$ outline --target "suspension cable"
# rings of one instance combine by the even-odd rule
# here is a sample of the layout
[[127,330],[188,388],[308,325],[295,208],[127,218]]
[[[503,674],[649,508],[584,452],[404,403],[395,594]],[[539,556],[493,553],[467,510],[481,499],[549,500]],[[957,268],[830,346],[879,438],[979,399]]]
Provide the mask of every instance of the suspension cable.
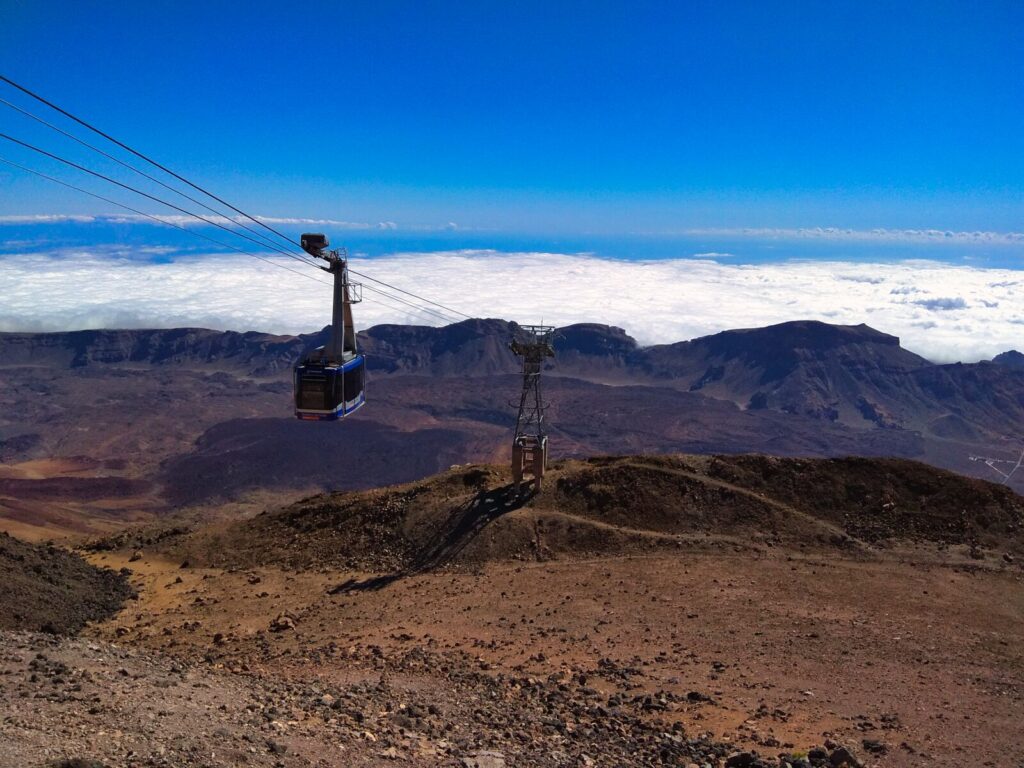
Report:
[[[122,203],[53,177],[0,156],[0,162],[67,188],[126,210],[132,213],[152,220],[157,223],[175,228],[218,245],[235,251],[288,271],[299,276],[332,288],[331,283],[309,274],[279,263],[203,234],[192,229],[144,212]],[[422,313],[433,315],[447,322],[452,320],[424,307],[418,306],[401,298],[368,286],[368,289],[376,292],[385,297],[402,303]],[[405,310],[388,302],[367,297],[363,300],[401,312]]]
[[[277,230],[161,164],[36,93],[0,73],[0,80],[8,84],[97,134],[207,196],[226,206],[237,213],[282,238],[289,246],[294,247],[294,241]],[[122,187],[212,225],[255,243],[261,247],[267,247],[265,244],[172,204],[110,178],[11,137],[0,133],[0,137],[14,142]],[[371,281],[382,285],[463,318],[472,319],[472,316],[365,274],[349,269],[352,273]],[[304,263],[319,266],[305,258],[278,249],[281,253]],[[444,317],[436,312],[431,312],[440,317]]]
[[350,272],[365,279],[385,286],[394,290],[412,297],[426,303],[434,305],[448,312],[462,317],[468,319],[473,319],[472,316],[451,308],[439,303],[400,288],[391,284],[357,271],[350,268]]
[[166,225],[197,236],[221,246],[252,257],[328,286],[332,285],[312,275],[231,245],[160,217],[149,214],[122,203],[53,177],[0,156],[0,162],[86,195],[152,220],[160,224]]
[[221,217],[261,239],[263,245],[285,255],[290,255],[269,238],[261,233],[240,221],[231,219],[218,210],[149,174],[137,167],[117,157],[32,113],[0,97],[0,103],[103,156],[170,191],[198,205],[217,216]]
[[[397,301],[423,312],[430,314],[450,324],[454,322],[452,318],[444,315],[437,311],[414,303],[394,295],[368,285],[364,285],[363,288],[388,297],[395,301]],[[350,267],[348,272],[353,272]]]
[[[86,173],[168,207],[256,244],[261,247],[266,247],[263,243],[225,226],[217,222],[190,211],[98,172],[49,152],[33,145],[0,132],[0,138],[7,140]],[[308,265],[316,266],[316,265],[298,256],[282,251],[284,255]]]
[[280,237],[290,244],[294,245],[292,240],[277,230],[199,186],[154,160],[113,137],[34,92],[1,74],[0,79],[31,97],[57,111],[86,128],[96,133],[143,160],[167,173],[196,190],[221,203],[246,218]]

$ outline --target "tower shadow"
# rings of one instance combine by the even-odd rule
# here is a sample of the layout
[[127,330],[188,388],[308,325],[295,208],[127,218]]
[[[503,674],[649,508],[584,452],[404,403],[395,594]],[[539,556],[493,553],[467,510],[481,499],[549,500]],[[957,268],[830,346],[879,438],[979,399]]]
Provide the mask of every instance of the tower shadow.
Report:
[[514,484],[478,493],[474,498],[454,510],[439,528],[413,557],[407,566],[391,573],[365,579],[350,579],[330,589],[328,593],[332,595],[347,594],[381,589],[401,579],[437,569],[452,561],[488,525],[500,516],[520,508],[536,495],[536,481],[530,480],[521,483],[518,492]]

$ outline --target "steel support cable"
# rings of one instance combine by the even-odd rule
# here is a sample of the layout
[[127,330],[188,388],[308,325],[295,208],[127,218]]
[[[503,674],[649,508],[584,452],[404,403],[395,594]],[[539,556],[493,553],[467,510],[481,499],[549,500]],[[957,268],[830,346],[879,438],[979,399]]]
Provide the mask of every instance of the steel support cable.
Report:
[[399,292],[413,297],[422,302],[436,306],[448,312],[462,317],[468,319],[473,319],[472,316],[451,308],[439,303],[400,288],[350,268],[350,272],[365,279],[385,286]]
[[[231,234],[247,240],[261,247],[266,247],[263,243],[219,223],[126,184],[74,162],[61,157],[33,145],[0,132],[0,138],[4,139],[91,175],[139,195],[203,222],[216,227]],[[309,266],[317,266],[317,265],[290,253],[282,252],[286,256]]]
[[[361,300],[366,301],[400,312],[405,312],[406,310],[399,306],[375,299],[365,297]],[[434,314],[432,311],[425,308],[410,304],[409,306],[418,311],[425,314]],[[381,295],[384,295],[399,301],[399,298],[385,293]],[[443,320],[450,323],[451,322],[450,318],[444,318],[443,316],[439,316]]]
[[[0,73],[0,80],[8,84],[124,149],[176,178],[191,187],[226,206],[232,210],[280,237],[292,247],[295,243],[288,237],[259,219],[253,217],[231,204],[108,134]],[[398,291],[426,303],[431,304],[461,317],[472,319],[472,316],[458,311],[370,276],[350,270],[354,274]],[[296,259],[308,263],[305,259],[295,256]],[[183,210],[168,203],[163,204]],[[201,218],[195,214],[187,214]],[[239,236],[246,237],[237,233],[233,233]]]
[[172,176],[196,190],[224,205],[258,225],[264,228],[280,237],[293,247],[295,243],[288,237],[272,227],[245,212],[152,159],[99,129],[27,88],[0,74],[0,80],[23,92],[27,95],[64,115],[72,120],[112,142],[120,147]]
[[[172,192],[198,205],[217,216],[221,217],[261,239],[261,246],[268,247],[284,255],[292,256],[268,237],[241,222],[225,216],[223,212],[216,209],[178,189],[169,185],[157,178],[88,142],[32,113],[0,97],[0,103],[103,156]],[[315,264],[311,260],[307,260],[311,264]]]
[[[452,318],[446,316],[434,310],[414,303],[371,286],[364,285],[363,288],[388,297],[394,301],[398,301],[406,305],[422,312],[430,314],[450,324],[453,322]],[[350,273],[353,270],[349,269]]]
[[[62,186],[152,220],[159,224],[175,228],[208,241],[286,270],[301,277],[312,280],[333,289],[333,284],[314,276],[229,244],[183,226],[144,212],[122,203],[61,180],[0,156],[0,162]],[[423,313],[436,314],[430,309],[414,305],[398,297],[376,289],[372,289],[386,297],[403,303]],[[368,298],[364,300],[401,312],[405,311],[403,308],[383,301]],[[436,315],[446,321],[451,319]]]
[[184,226],[138,210],[127,205],[48,175],[0,156],[0,162],[81,193],[152,220],[158,223],[178,229],[243,254],[247,255],[330,287],[331,283],[319,279],[314,276],[258,255],[208,236]]

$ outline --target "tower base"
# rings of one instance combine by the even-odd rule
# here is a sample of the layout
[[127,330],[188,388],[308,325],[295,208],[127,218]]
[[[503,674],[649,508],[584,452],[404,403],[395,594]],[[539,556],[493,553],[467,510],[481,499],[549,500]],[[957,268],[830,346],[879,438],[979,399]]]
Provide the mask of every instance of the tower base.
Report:
[[548,444],[546,436],[520,436],[514,441],[512,451],[512,476],[515,489],[517,494],[525,477],[530,474],[535,482],[535,490],[540,491],[543,477],[546,472]]

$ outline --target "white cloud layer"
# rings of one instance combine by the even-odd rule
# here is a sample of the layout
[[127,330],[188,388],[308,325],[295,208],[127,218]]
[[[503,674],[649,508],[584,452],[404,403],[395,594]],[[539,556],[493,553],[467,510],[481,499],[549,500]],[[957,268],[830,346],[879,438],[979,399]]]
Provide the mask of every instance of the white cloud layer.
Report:
[[767,239],[841,241],[891,243],[905,243],[997,245],[1024,245],[1024,232],[960,231],[929,229],[890,229],[878,228],[866,230],[859,230],[829,227],[808,228],[701,228],[684,230],[680,234],[695,236],[733,237]]
[[[690,228],[676,231],[644,233],[649,235],[777,240],[809,240],[831,242],[941,244],[959,245],[1024,246],[1024,232],[962,231],[931,229],[895,229],[877,228],[860,230],[836,227],[768,228],[737,227],[733,228]],[[75,223],[149,224],[155,220],[179,226],[206,226],[201,220],[182,214],[161,214],[145,215],[121,213],[101,215],[39,214],[27,215],[0,215],[0,226],[9,225]],[[356,231],[371,230],[451,231],[464,228],[453,222],[437,225],[400,226],[393,221],[357,222],[318,218],[275,217],[256,215],[255,219],[270,225],[330,226],[339,229]],[[245,216],[220,216],[201,211],[203,217],[218,224],[251,224]],[[730,255],[712,253],[706,255],[726,257]]]
[[97,220],[96,216],[82,215],[52,214],[33,214],[31,215],[6,215],[0,216],[0,225],[48,224],[54,224],[71,222],[74,223],[91,223]]
[[[708,258],[647,261],[608,260],[586,255],[460,251],[401,254],[352,262],[353,268],[471,315],[559,325],[590,321],[621,326],[644,344],[674,342],[733,328],[753,327],[797,319],[815,319],[842,324],[864,323],[901,337],[904,346],[935,361],[978,360],[1012,348],[1024,349],[1024,272],[919,261],[877,264],[799,261],[754,265],[724,264]],[[0,331],[47,331],[90,328],[200,326],[225,329],[294,333],[316,330],[330,321],[330,289],[308,278],[327,281],[324,274],[285,259],[268,256],[273,262],[304,272],[306,277],[242,256],[210,255],[157,264],[86,251],[11,256],[0,257]],[[396,304],[394,308],[375,303],[382,297],[368,290],[356,313],[359,327],[388,322],[438,325],[442,320]]]

